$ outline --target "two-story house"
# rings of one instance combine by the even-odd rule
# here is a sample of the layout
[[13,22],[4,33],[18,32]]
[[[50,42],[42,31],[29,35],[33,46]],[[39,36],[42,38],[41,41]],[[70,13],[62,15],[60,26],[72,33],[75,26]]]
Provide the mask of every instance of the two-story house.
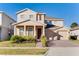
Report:
[[13,31],[13,26],[11,24],[15,22],[14,19],[13,19],[2,11],[0,11],[0,40],[8,39],[9,35],[11,35]]
[[[62,34],[62,32],[65,32],[63,36],[65,35],[66,37],[65,33],[67,32],[68,33],[67,29],[64,29],[63,21],[65,21],[63,19],[53,18],[51,18],[47,16],[46,15],[45,13],[37,12],[31,10],[26,8],[26,9],[21,10],[16,13],[17,17],[17,22],[13,24],[14,26],[14,35],[20,35],[29,36],[30,35],[36,37],[39,42],[41,36],[44,35],[46,35],[46,38],[48,35],[48,39],[50,37],[54,38],[52,37],[56,34],[53,33],[53,31],[56,32],[53,30],[59,30],[59,32],[60,34],[58,35]],[[49,30],[49,29],[52,31],[51,33]]]
[[41,36],[41,35],[45,35],[45,28],[46,24],[44,23],[45,17],[45,13],[40,13],[33,11],[29,9],[24,9],[22,10],[17,12],[17,21],[14,25],[13,23],[14,27],[14,35],[22,35],[29,36],[30,35],[35,37],[36,36],[38,40]]

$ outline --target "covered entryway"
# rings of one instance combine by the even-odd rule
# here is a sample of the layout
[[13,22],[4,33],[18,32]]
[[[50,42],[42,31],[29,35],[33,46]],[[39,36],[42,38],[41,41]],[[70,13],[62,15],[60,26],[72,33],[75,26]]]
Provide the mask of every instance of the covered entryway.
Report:
[[40,39],[41,35],[41,28],[38,28],[37,31],[37,39]]
[[36,38],[36,42],[37,40],[39,42],[42,35],[45,35],[45,26],[47,26],[43,23],[30,21],[25,21],[23,22],[22,22],[14,24],[14,35],[20,35],[24,36],[22,35],[27,36],[32,36]]
[[43,31],[42,33],[43,29],[42,31],[43,27],[42,26],[38,26],[37,28],[36,26],[36,33],[37,41],[40,41],[40,39],[42,35]]

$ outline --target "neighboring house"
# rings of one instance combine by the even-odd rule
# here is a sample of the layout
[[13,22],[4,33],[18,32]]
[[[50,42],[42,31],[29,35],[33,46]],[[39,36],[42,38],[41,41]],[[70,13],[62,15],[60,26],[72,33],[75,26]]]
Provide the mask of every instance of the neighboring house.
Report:
[[8,37],[11,33],[12,35],[13,30],[13,26],[11,24],[15,22],[12,18],[7,15],[2,11],[0,11],[0,40],[8,39]]
[[79,39],[79,26],[77,27],[71,28],[70,31],[70,36],[77,36],[78,41]]
[[[31,10],[26,8],[27,9],[24,9],[20,11],[17,12],[17,22],[13,24],[14,26],[14,35],[20,35],[31,36],[29,35],[36,37],[38,42],[39,40],[40,42],[40,37],[46,35],[47,38],[49,39],[51,36],[52,40],[55,34],[53,33],[57,33],[56,37],[57,36],[60,35],[61,37],[65,37],[61,40],[64,40],[64,38],[68,39],[66,37],[68,33],[68,29],[65,29],[63,23],[64,20],[62,19],[55,18],[51,18],[47,16],[46,15],[45,13],[37,12]],[[63,32],[64,34],[65,35],[62,34]],[[53,31],[56,30],[58,31]]]

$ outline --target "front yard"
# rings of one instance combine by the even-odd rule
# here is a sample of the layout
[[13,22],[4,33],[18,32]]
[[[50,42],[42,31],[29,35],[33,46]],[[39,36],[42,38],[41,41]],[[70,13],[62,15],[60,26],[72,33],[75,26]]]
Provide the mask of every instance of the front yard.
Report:
[[48,50],[45,48],[46,49],[42,48],[35,48],[31,49],[30,48],[26,49],[0,49],[0,55],[41,55],[46,54],[44,53]]
[[36,47],[36,44],[34,43],[13,43],[10,41],[2,41],[4,42],[0,42],[0,55],[41,55],[45,54],[45,52],[49,49],[46,48],[42,48],[44,47],[40,48]]
[[0,42],[0,47],[35,47],[37,45],[34,43],[13,43],[10,41],[2,41],[4,42]]
[[73,43],[78,44],[79,44],[79,40],[71,40]]

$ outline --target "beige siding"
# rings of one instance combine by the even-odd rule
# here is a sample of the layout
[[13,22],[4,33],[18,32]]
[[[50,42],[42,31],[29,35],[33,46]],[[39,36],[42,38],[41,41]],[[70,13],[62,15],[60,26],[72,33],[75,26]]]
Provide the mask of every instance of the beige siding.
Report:
[[53,24],[57,26],[61,26],[59,27],[64,26],[64,22],[62,21],[52,21],[52,25]]
[[[26,10],[28,11],[25,11],[21,13],[17,14],[17,22],[19,22],[30,19],[29,15],[30,16],[31,15],[33,15],[33,19],[32,17],[31,20],[34,20],[32,21],[36,20],[36,12],[35,12],[31,10]],[[23,18],[21,17],[23,14]]]
[[[17,15],[17,22],[25,21],[26,20],[30,20],[36,23],[36,22],[40,22],[44,23],[44,21],[45,17],[44,19],[45,15],[43,14],[41,14],[41,20],[36,21],[37,14],[38,13],[31,10],[28,9],[28,10],[22,12],[18,14]],[[32,18],[30,18],[30,15],[32,15]]]

